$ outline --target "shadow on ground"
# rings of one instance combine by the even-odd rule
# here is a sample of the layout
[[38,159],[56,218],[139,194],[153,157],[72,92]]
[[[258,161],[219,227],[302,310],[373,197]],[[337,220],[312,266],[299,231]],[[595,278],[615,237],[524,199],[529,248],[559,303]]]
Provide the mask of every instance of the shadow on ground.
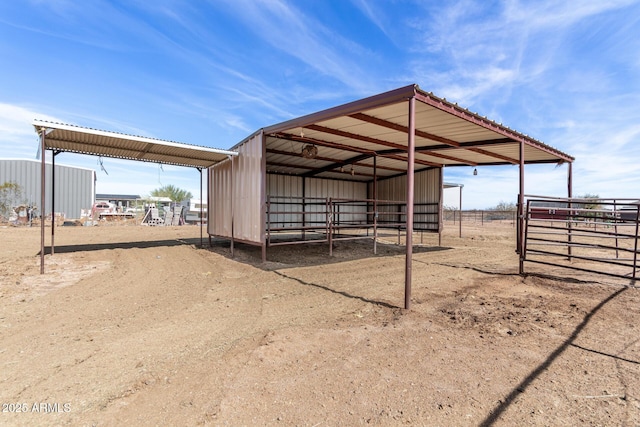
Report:
[[[333,254],[329,256],[329,248],[327,242],[312,242],[303,244],[276,246],[267,248],[267,263],[262,263],[262,251],[261,247],[236,242],[234,246],[234,253],[232,257],[229,241],[216,239],[212,243],[210,250],[223,256],[269,271],[330,264],[362,259],[404,256],[406,252],[405,246],[393,244],[377,243],[377,254],[373,254],[373,244],[369,241],[365,242],[361,241],[337,242],[333,244]],[[413,254],[445,251],[453,248],[447,247],[413,245]]]
[[[167,247],[185,245],[200,246],[200,238],[188,238],[186,239],[174,239],[147,241],[126,242],[108,243],[97,243],[74,245],[56,245],[54,248],[54,253],[69,253],[106,250],[119,249],[144,248],[163,247]],[[51,246],[45,248],[45,254],[51,254]],[[40,255],[39,251],[36,255]]]

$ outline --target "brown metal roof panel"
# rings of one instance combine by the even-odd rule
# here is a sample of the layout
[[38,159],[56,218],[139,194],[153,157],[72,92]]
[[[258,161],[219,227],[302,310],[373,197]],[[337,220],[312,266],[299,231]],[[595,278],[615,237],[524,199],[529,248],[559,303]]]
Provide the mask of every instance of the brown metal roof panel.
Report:
[[383,106],[378,108],[373,108],[362,112],[365,114],[384,120],[389,121],[400,124],[407,127],[408,106],[408,102],[404,101],[390,105]]
[[417,86],[416,84],[403,87],[359,100],[331,108],[294,119],[267,127],[263,130],[267,134],[278,132],[297,127],[304,126],[310,123],[318,123],[333,118],[348,115],[357,112],[366,111],[374,108],[403,102],[403,100],[407,99],[415,94]]
[[398,143],[402,142],[406,143],[407,138],[406,133],[379,126],[373,126],[369,123],[368,123],[348,117],[343,120],[335,120],[324,122],[318,125],[325,127],[361,136],[367,138],[379,139],[391,142]]

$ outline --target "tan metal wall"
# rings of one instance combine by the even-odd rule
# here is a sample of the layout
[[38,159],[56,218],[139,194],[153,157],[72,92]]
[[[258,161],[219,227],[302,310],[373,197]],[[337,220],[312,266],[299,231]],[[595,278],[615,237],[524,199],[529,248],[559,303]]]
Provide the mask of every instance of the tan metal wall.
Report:
[[250,138],[237,148],[238,156],[229,161],[216,165],[210,169],[210,179],[209,188],[211,204],[210,209],[211,217],[208,224],[208,232],[213,235],[222,237],[233,238],[248,242],[263,243],[263,205],[262,196],[263,174],[263,154],[262,133],[260,132]]
[[207,227],[208,234],[223,237],[231,237],[232,211],[232,188],[231,184],[232,172],[232,162],[229,160],[209,169],[209,193],[210,203],[208,206],[208,213],[209,215]]
[[[414,204],[417,205],[423,203],[439,203],[442,184],[441,181],[441,173],[439,168],[435,168],[415,173],[414,181]],[[380,200],[389,200],[406,202],[406,192],[407,184],[406,175],[384,180],[377,182],[377,198]],[[423,222],[438,222],[438,211],[437,207],[422,207],[419,206],[415,208],[414,220],[416,223]],[[397,211],[397,207],[379,205],[379,212],[388,212]],[[369,192],[373,198],[373,184],[369,184]],[[427,228],[437,231],[437,226],[434,225]],[[400,220],[405,222],[407,217],[403,215]],[[414,229],[420,229],[417,225]],[[430,212],[428,213],[419,213],[421,212]]]

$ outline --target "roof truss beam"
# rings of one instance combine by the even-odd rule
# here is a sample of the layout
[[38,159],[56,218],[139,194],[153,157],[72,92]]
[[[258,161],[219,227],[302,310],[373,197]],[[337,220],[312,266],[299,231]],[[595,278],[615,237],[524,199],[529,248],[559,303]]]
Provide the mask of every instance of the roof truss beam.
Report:
[[361,153],[367,153],[375,156],[375,151],[373,150],[364,149],[342,144],[307,137],[303,137],[292,134],[286,133],[277,133],[270,136],[286,140],[294,141],[307,144],[312,144],[345,151]]
[[[305,127],[308,129],[343,137],[393,148],[399,150],[398,153],[402,153],[407,151],[407,147],[395,143],[352,133],[318,125],[309,125]],[[436,157],[453,161],[475,167],[477,163],[455,157],[437,153],[431,153],[422,148],[421,153]],[[358,113],[350,116],[356,118],[365,117],[373,123],[378,124],[378,121],[385,123],[389,127],[406,133],[408,131],[404,126],[398,125],[368,116],[361,113]],[[452,141],[419,131],[416,131],[416,134],[422,134],[418,136],[430,135],[428,138],[447,141],[449,145],[456,147],[460,145],[458,142]],[[430,165],[437,165],[437,163],[430,163]]]
[[[366,122],[408,134],[409,130],[406,126],[401,125],[381,119],[361,113],[351,114],[350,117]],[[416,129],[415,134],[417,136],[439,142],[454,147],[459,147],[460,143],[449,139]]]
[[305,126],[305,128],[321,132],[343,137],[356,140],[379,145],[392,148],[404,149],[406,152],[406,147],[402,146],[402,145],[379,139],[356,134],[327,127],[318,125],[308,125],[310,126]]
[[[454,147],[458,148],[462,148],[506,161],[513,164],[518,164],[520,161],[484,150],[465,147],[462,143],[426,132],[415,129],[415,135],[424,138],[443,143],[448,148]],[[407,127],[368,115],[360,113],[350,115],[352,118],[405,133],[409,132]],[[452,157],[447,157],[433,153],[429,153],[429,148],[424,147],[420,149],[416,149],[416,151],[442,158],[451,160],[473,166],[478,164],[458,158]],[[514,141],[511,139],[506,139],[509,141]]]
[[[357,166],[373,168],[373,164],[364,163],[359,161],[351,162],[347,159],[343,160],[339,159],[321,156],[317,156],[313,159],[335,163],[336,167],[344,166],[349,164],[353,164]],[[301,153],[292,152],[274,149],[268,149],[265,151],[269,154],[285,155],[286,156],[299,157],[299,158],[303,157]],[[405,169],[397,168],[386,166],[377,165],[377,169],[399,172],[405,171]],[[374,156],[369,156],[370,158]]]

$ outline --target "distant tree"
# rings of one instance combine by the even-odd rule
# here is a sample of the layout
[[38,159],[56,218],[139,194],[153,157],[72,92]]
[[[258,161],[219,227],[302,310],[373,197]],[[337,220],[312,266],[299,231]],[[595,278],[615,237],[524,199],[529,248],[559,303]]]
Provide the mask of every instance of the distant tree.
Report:
[[0,217],[7,218],[12,214],[13,207],[21,203],[22,191],[21,187],[17,183],[9,181],[11,182],[6,182],[0,185]]
[[488,209],[490,210],[499,211],[515,211],[518,209],[517,208],[516,204],[512,202],[508,202],[500,201],[497,205],[492,208]]
[[172,185],[167,185],[151,191],[150,195],[154,197],[167,197],[171,199],[174,203],[180,203],[185,200],[192,198],[193,196],[191,192],[181,189]]
[[447,205],[443,206],[444,211],[457,211],[458,209],[458,207],[456,206],[452,206]]
[[601,208],[601,204],[598,202],[599,196],[600,195],[587,193],[582,196],[578,197],[586,200],[586,202],[583,206],[584,209],[589,209],[596,210]]

